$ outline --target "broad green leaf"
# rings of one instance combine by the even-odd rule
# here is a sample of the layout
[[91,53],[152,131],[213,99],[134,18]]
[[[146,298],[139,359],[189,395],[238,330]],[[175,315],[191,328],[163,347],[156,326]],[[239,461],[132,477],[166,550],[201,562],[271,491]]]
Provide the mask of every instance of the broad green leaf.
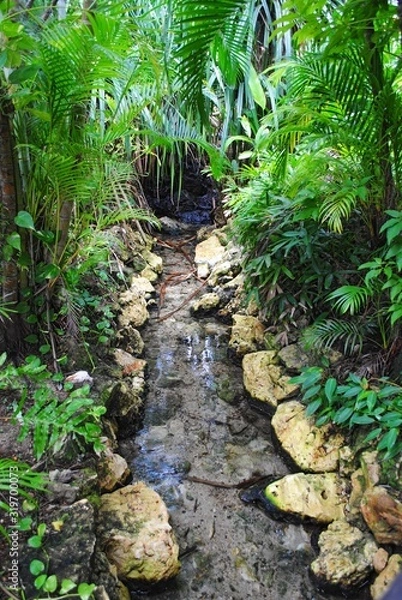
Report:
[[82,600],[89,600],[92,594],[96,587],[96,585],[94,584],[82,583],[78,586],[78,593],[81,599]]
[[262,86],[257,72],[251,64],[250,66],[248,84],[250,88],[251,93],[254,100],[264,111],[266,107],[266,96],[264,90]]
[[14,232],[13,233],[9,235],[6,239],[7,244],[8,244],[13,248],[19,251],[21,251],[21,238],[19,234],[20,233]]
[[76,584],[72,580],[68,579],[63,579],[60,588],[59,593],[62,595],[66,594],[75,588],[76,588]]
[[45,569],[45,565],[42,561],[35,559],[31,561],[29,568],[31,574],[36,576],[43,572]]
[[35,230],[35,228],[33,220],[31,214],[26,211],[19,211],[17,215],[14,220],[15,224],[20,227],[23,228],[28,229]]
[[324,389],[326,397],[330,404],[331,404],[337,389],[337,382],[335,378],[330,378],[326,381]]
[[354,411],[353,407],[344,407],[340,409],[335,413],[333,420],[336,424],[341,424],[345,423],[349,420],[352,415]]
[[47,579],[43,586],[43,589],[48,592],[51,593],[55,592],[57,588],[58,584],[57,578],[56,575],[50,575]]
[[40,574],[34,581],[34,585],[36,589],[41,589],[45,583],[47,579],[47,575],[45,574]]

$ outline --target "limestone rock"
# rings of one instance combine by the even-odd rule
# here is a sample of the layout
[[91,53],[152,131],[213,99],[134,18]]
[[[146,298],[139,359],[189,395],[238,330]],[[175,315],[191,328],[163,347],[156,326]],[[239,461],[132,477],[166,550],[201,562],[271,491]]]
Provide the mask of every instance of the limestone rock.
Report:
[[201,278],[206,278],[210,273],[212,267],[213,267],[221,261],[225,252],[225,248],[221,243],[217,235],[211,235],[211,236],[197,245],[195,251],[195,256],[194,261],[198,268],[198,276]]
[[220,297],[216,292],[212,292],[203,295],[197,300],[192,303],[191,308],[191,313],[199,315],[207,314],[217,309],[220,303]]
[[285,376],[279,366],[275,364],[276,356],[276,351],[260,351],[244,355],[242,362],[244,386],[252,398],[266,403],[272,409],[276,409],[279,402],[297,391],[298,386],[289,383],[289,377]]
[[284,450],[292,459],[301,470],[318,473],[335,471],[338,466],[340,448],[344,445],[345,441],[343,436],[330,430],[330,426],[316,427],[312,418],[306,417],[306,407],[298,401],[290,401],[279,404],[271,422],[279,442]]
[[277,353],[282,362],[284,363],[286,370],[293,373],[300,372],[303,367],[307,367],[310,363],[310,359],[306,352],[305,353],[299,344],[295,343],[284,347]]
[[137,431],[141,421],[145,386],[145,379],[139,375],[116,383],[108,393],[108,397],[104,400],[107,409],[106,418],[115,423],[119,432],[120,438],[129,435]]
[[130,325],[134,327],[141,327],[147,320],[149,316],[144,295],[136,289],[130,287],[130,289],[121,294],[119,298],[119,303],[121,306],[121,313],[118,318],[119,328],[124,328]]
[[249,353],[253,353],[261,349],[264,343],[264,327],[260,321],[256,317],[237,314],[233,316],[233,322],[229,344],[229,349],[233,350],[239,357]]
[[139,331],[130,324],[128,323],[117,332],[116,339],[118,343],[126,349],[126,351],[130,353],[135,356],[141,356],[143,352],[144,348],[144,342]]
[[367,524],[378,543],[398,545],[402,544],[402,503],[396,498],[392,496],[390,491],[384,487],[380,486],[375,486],[366,490],[363,496],[361,504],[361,512]]
[[134,375],[138,375],[144,378],[144,372],[148,363],[145,360],[135,357],[131,354],[121,349],[117,348],[114,352],[114,356],[117,364],[122,368],[122,372],[123,376]]
[[144,276],[138,275],[133,275],[131,282],[131,289],[135,290],[144,296],[150,295],[154,294],[156,290],[149,279]]
[[119,485],[124,484],[130,474],[130,470],[126,461],[123,457],[107,448],[103,453],[98,463],[98,480],[101,491],[111,492]]
[[124,580],[148,583],[155,583],[167,580],[177,575],[180,569],[179,554],[179,548],[169,522],[169,516],[165,505],[159,495],[142,482],[138,482],[111,493],[102,496],[99,512],[99,520],[98,535],[102,546],[110,562],[116,566],[118,577]]
[[142,255],[148,266],[151,270],[158,274],[162,273],[163,269],[163,263],[162,258],[148,249],[142,250]]
[[395,554],[390,557],[386,566],[377,577],[370,587],[371,596],[373,600],[380,600],[389,589],[392,583],[398,575],[402,573],[402,556],[399,554]]
[[332,586],[339,586],[347,590],[364,583],[372,571],[373,567],[373,559],[377,551],[377,546],[372,537],[364,533],[359,529],[350,525],[344,520],[332,522],[325,531],[320,534],[318,542],[320,550],[319,556],[311,565],[311,571],[321,584]]
[[344,492],[345,483],[335,473],[315,474],[296,473],[287,475],[280,479],[269,484],[265,489],[264,493],[268,503],[281,513],[302,519],[307,519],[322,523],[327,523],[344,518],[345,499]]

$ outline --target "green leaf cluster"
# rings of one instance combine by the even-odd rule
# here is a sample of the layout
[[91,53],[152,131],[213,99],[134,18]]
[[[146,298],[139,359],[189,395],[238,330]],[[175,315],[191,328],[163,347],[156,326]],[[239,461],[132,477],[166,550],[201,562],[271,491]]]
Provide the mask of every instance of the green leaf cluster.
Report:
[[376,448],[383,453],[384,459],[391,459],[402,452],[402,388],[385,379],[370,381],[351,372],[344,383],[340,383],[333,377],[325,378],[323,369],[319,367],[310,367],[303,370],[301,374],[292,378],[291,383],[300,384],[302,395],[302,402],[307,405],[306,415],[314,417],[316,425],[320,426],[331,423],[343,428],[363,427],[368,431],[363,443],[368,443],[376,439]]

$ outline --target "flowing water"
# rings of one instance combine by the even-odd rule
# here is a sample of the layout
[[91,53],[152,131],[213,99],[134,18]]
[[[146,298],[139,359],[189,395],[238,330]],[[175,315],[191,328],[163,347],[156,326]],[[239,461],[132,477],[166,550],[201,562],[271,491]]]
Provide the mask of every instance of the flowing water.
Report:
[[[308,567],[315,555],[310,542],[311,532],[299,525],[274,521],[257,505],[244,503],[240,497],[240,487],[254,478],[280,476],[287,473],[288,469],[272,445],[269,418],[250,406],[243,390],[241,367],[227,357],[229,327],[213,319],[196,319],[190,315],[189,303],[166,318],[189,297],[200,284],[194,277],[187,277],[192,267],[180,253],[161,247],[164,269],[162,284],[164,303],[159,316],[156,307],[149,323],[142,333],[146,348],[145,357],[149,364],[147,394],[143,427],[132,441],[123,443],[123,453],[131,458],[131,466],[135,480],[143,480],[162,496],[170,512],[172,525],[180,546],[182,567],[179,576],[167,586],[147,592],[133,592],[133,597],[154,597],[169,600],[322,600],[331,597],[317,592],[309,576]],[[170,282],[169,287],[163,287],[163,280]],[[172,274],[183,273],[176,278]]]

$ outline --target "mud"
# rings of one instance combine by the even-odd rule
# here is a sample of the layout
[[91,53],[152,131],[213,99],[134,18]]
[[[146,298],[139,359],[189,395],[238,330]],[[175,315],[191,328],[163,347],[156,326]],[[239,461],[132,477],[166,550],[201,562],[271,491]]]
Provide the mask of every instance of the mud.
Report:
[[[272,444],[269,418],[249,404],[243,389],[241,367],[227,357],[228,327],[212,318],[194,319],[190,314],[188,303],[172,314],[201,284],[191,274],[192,266],[181,253],[162,246],[155,250],[163,256],[164,272],[160,289],[163,293],[163,306],[154,309],[149,323],[143,332],[149,369],[144,425],[134,439],[123,441],[120,451],[130,460],[134,478],[145,481],[162,496],[170,511],[172,524],[180,545],[182,568],[178,577],[167,586],[151,590],[132,590],[132,599],[153,597],[168,600],[328,600],[335,597],[318,592],[309,576],[309,565],[315,556],[310,540],[312,531],[303,526],[275,521],[268,517],[258,504],[242,502],[240,495],[247,498],[241,488],[254,478],[284,475],[289,471]],[[191,250],[187,244],[186,255]]]

